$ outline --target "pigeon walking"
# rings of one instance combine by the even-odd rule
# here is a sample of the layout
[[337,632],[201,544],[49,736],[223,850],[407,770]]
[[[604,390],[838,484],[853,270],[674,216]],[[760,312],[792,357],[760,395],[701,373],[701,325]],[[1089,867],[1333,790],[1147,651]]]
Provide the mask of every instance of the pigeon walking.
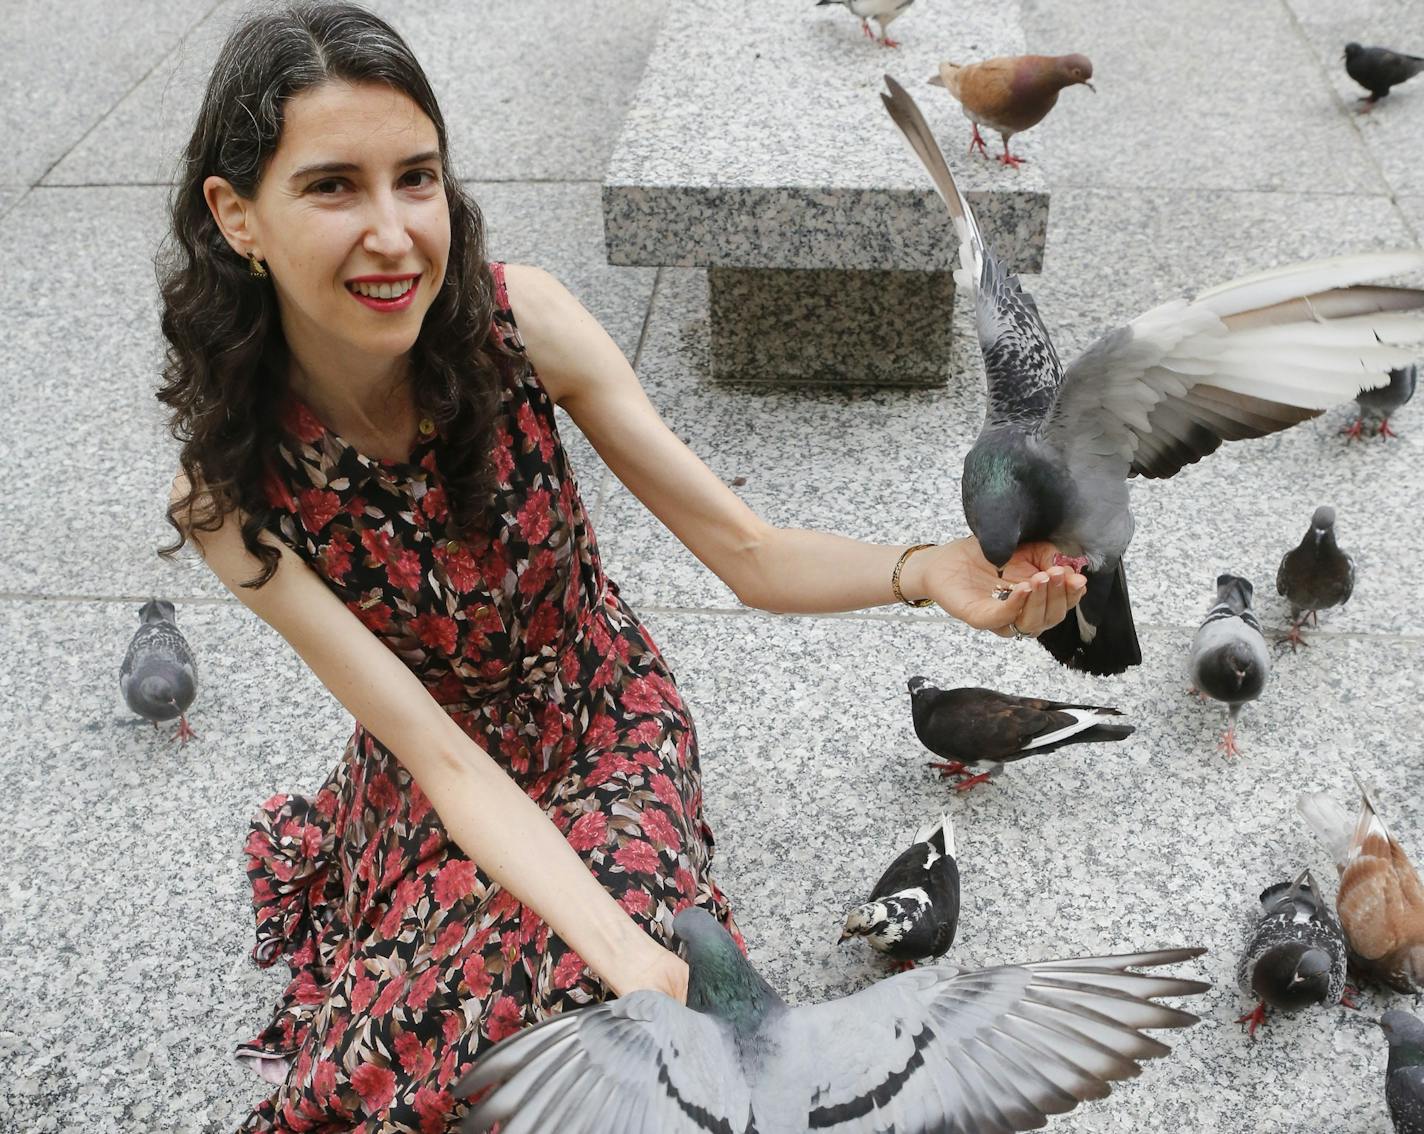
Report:
[[179,719],[176,738],[182,745],[197,735],[188,724],[185,714],[195,698],[197,678],[195,661],[188,644],[176,625],[174,604],[154,598],[139,610],[140,626],[130,642],[121,666],[120,687],[128,706],[137,714],[153,722],[155,729],[160,721]]
[[999,132],[1004,150],[997,160],[1016,169],[1024,159],[1010,154],[1009,139],[1039,123],[1055,106],[1061,90],[1079,83],[1096,92],[1090,80],[1093,72],[1091,61],[1081,53],[1059,56],[1029,55],[993,58],[972,64],[941,63],[938,74],[928,80],[931,84],[944,87],[958,101],[965,117],[971,122],[973,132],[969,150],[977,148],[982,156],[989,157],[979,126]]
[[1424,1023],[1407,1011],[1390,1010],[1383,1013],[1378,1021],[1390,1047],[1386,1073],[1386,1100],[1395,1134],[1424,1134]]
[[1389,418],[1400,408],[1411,400],[1417,388],[1418,370],[1417,363],[1393,369],[1389,372],[1389,382],[1384,386],[1361,391],[1356,399],[1359,410],[1357,420],[1341,432],[1350,440],[1362,437],[1368,429],[1373,429],[1375,435],[1385,439],[1399,436],[1389,427]]
[[1220,745],[1228,755],[1236,755],[1235,726],[1242,705],[1259,698],[1270,670],[1270,655],[1260,624],[1251,607],[1253,588],[1247,579],[1224,573],[1217,578],[1217,599],[1194,637],[1189,654],[1189,671],[1193,687],[1205,696],[1228,704],[1228,726]]
[[1306,618],[1317,624],[1316,611],[1344,604],[1352,594],[1355,575],[1353,558],[1338,546],[1334,532],[1336,513],[1332,507],[1320,506],[1314,512],[1310,527],[1298,546],[1286,553],[1279,565],[1276,582],[1277,592],[1288,600],[1291,608],[1291,626],[1286,640],[1293,648],[1306,644],[1301,633]]
[[1361,100],[1366,104],[1364,109],[1367,113],[1379,100],[1386,97],[1393,86],[1402,83],[1424,71],[1424,58],[1399,53],[1383,47],[1365,47],[1351,41],[1344,48],[1345,69],[1351,78],[1371,93]]
[[869,900],[847,913],[840,941],[862,936],[875,949],[898,963],[902,971],[913,968],[916,960],[939,958],[952,946],[957,930],[960,902],[960,884],[952,824],[943,814],[937,823],[926,824],[915,831],[913,844],[896,858],[873,887]]
[[845,999],[790,1007],[744,958],[727,932],[707,913],[693,906],[678,914],[673,924],[690,964],[686,1007],[660,992],[640,990],[612,1001],[554,1016],[497,1044],[454,1089],[461,1099],[493,1087],[463,1118],[461,1134],[478,1134],[503,1121],[502,1134],[557,1130],[562,1134],[803,1134],[810,1130],[841,1134],[1021,1131],[1041,1127],[1048,1116],[1110,1093],[1109,1082],[1140,1074],[1139,1062],[1170,1050],[1141,1029],[1189,1027],[1197,1018],[1151,998],[1199,994],[1211,986],[1197,981],[1128,970],[1181,963],[1205,950],[1179,949],[1116,957],[1041,962],[964,972],[942,963],[891,976]]
[[1122,561],[1134,530],[1126,482],[1129,476],[1167,477],[1218,448],[1222,441],[1270,434],[1353,398],[1362,386],[1382,384],[1389,368],[1407,363],[1415,352],[1390,344],[1424,341],[1424,290],[1366,285],[1366,281],[1424,267],[1424,252],[1370,253],[1278,268],[1217,287],[1190,300],[1172,300],[1105,334],[1064,370],[1031,297],[990,253],[918,108],[903,87],[887,76],[891,93],[881,97],[950,208],[960,240],[959,293],[973,300],[989,395],[984,424],[963,465],[962,494],[966,519],[988,561],[1001,569],[1024,541],[1050,540],[1089,582],[1072,615],[1037,637],[1061,663],[1096,674],[1115,674],[1141,662]]
[[868,38],[876,38],[869,28],[869,20],[874,19],[880,27],[879,41],[883,46],[893,48],[901,46],[898,42],[889,38],[887,29],[889,24],[901,15],[915,0],[817,0],[816,6],[835,4],[843,5],[853,14],[860,18],[863,34]]
[[1251,1036],[1266,1019],[1267,1006],[1290,1013],[1315,1004],[1334,1004],[1340,1002],[1346,987],[1347,956],[1344,934],[1307,868],[1292,881],[1280,881],[1260,893],[1260,914],[1237,965],[1237,984],[1243,994],[1258,1001],[1253,1011],[1240,1017],[1240,1022],[1248,1023]]
[[1328,848],[1340,874],[1336,903],[1337,913],[1349,947],[1351,962],[1361,976],[1417,997],[1424,992],[1424,890],[1416,870],[1379,815],[1371,795],[1361,783],[1362,801],[1358,818],[1352,818],[1345,808],[1324,792],[1302,793],[1296,803],[1306,822]]
[[999,772],[1004,764],[1073,744],[1123,740],[1134,733],[1134,726],[1116,720],[1123,715],[1116,708],[1066,703],[1010,695],[982,688],[939,689],[919,675],[909,679],[913,725],[920,742],[942,760],[930,763],[944,775],[967,775],[954,787],[965,791]]

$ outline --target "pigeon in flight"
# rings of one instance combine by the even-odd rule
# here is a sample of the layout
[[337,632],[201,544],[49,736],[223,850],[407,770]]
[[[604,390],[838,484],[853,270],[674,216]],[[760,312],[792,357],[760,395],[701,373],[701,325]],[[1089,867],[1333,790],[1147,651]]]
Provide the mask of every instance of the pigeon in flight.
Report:
[[895,859],[872,889],[870,899],[847,913],[840,941],[860,936],[879,952],[898,962],[902,972],[914,967],[915,960],[939,958],[950,948],[956,936],[960,903],[960,885],[952,824],[943,814],[937,823],[924,824],[915,833],[912,845]]
[[1370,427],[1382,439],[1400,436],[1389,427],[1389,418],[1400,408],[1411,400],[1417,388],[1418,370],[1417,363],[1393,369],[1389,372],[1389,382],[1384,386],[1361,391],[1355,398],[1360,412],[1356,421],[1341,432],[1350,440],[1359,439]]
[[1168,477],[1230,440],[1267,435],[1317,415],[1328,407],[1353,399],[1362,387],[1382,384],[1389,368],[1407,363],[1414,352],[1391,344],[1424,340],[1424,290],[1366,285],[1370,280],[1424,268],[1424,252],[1370,253],[1277,268],[1161,305],[1103,336],[1064,369],[1032,298],[989,251],[926,122],[910,95],[888,75],[882,100],[949,206],[961,243],[956,288],[973,301],[987,381],[987,409],[980,435],[963,462],[962,495],[966,519],[988,561],[1002,569],[1022,542],[1050,540],[1089,582],[1072,614],[1037,638],[1060,662],[1096,674],[1116,674],[1141,661],[1122,561],[1134,530],[1126,480],[1132,475]]
[[502,1134],[558,1131],[562,1134],[801,1134],[811,1130],[832,1134],[933,1134],[953,1130],[1000,1134],[1042,1127],[1047,1117],[1109,1093],[1111,1081],[1139,1074],[1139,1061],[1170,1050],[1141,1030],[1186,1027],[1197,1017],[1153,1001],[1153,997],[1194,995],[1211,987],[1195,980],[1128,971],[1189,961],[1205,950],[1177,949],[1123,956],[1040,962],[963,972],[942,963],[890,976],[847,998],[791,1007],[758,974],[711,915],[693,906],[676,915],[673,926],[690,964],[686,1007],[651,989],[552,1017],[500,1042],[455,1087],[461,1099],[493,1087],[464,1117],[460,1134],[481,1134],[498,1121]]
[[965,791],[997,774],[1004,764],[1073,744],[1123,740],[1134,733],[1134,726],[1116,720],[1122,716],[1118,709],[1014,696],[982,688],[938,689],[921,675],[909,679],[913,723],[918,739],[941,760],[930,764],[944,775],[958,774],[968,776],[954,786]]
[[1259,697],[1270,671],[1270,656],[1260,624],[1251,607],[1253,588],[1247,579],[1225,573],[1217,577],[1217,599],[1194,637],[1189,654],[1189,671],[1194,690],[1228,705],[1228,726],[1220,745],[1229,756],[1240,752],[1235,741],[1235,724],[1242,705]]
[[1352,594],[1355,576],[1354,562],[1351,556],[1338,547],[1334,532],[1336,513],[1333,507],[1321,506],[1314,511],[1310,527],[1298,546],[1287,552],[1279,565],[1276,582],[1278,593],[1287,599],[1291,608],[1291,627],[1286,639],[1293,647],[1306,644],[1301,633],[1307,616],[1313,625],[1318,624],[1316,611],[1344,604]]
[[1240,1017],[1240,1022],[1248,1023],[1251,1036],[1266,1020],[1267,1006],[1292,1013],[1314,1004],[1334,1004],[1340,1002],[1346,987],[1347,956],[1344,934],[1307,868],[1292,881],[1280,881],[1260,894],[1260,914],[1237,965],[1237,983],[1242,993],[1258,1001],[1253,1011]]
[[1424,1023],[1409,1012],[1395,1009],[1384,1012],[1378,1022],[1390,1046],[1386,1072],[1386,1099],[1395,1134],[1424,1134]]
[[1381,99],[1387,96],[1392,86],[1402,83],[1424,71],[1424,58],[1400,53],[1379,46],[1365,47],[1351,41],[1344,46],[1345,71],[1357,83],[1371,93],[1360,100],[1365,103],[1364,112],[1368,112]]
[[816,6],[824,6],[834,4],[841,4],[861,20],[862,33],[868,38],[876,38],[869,28],[869,20],[874,19],[880,27],[880,36],[878,41],[884,46],[894,48],[900,46],[899,42],[889,39],[887,30],[888,25],[905,11],[915,0],[817,0]]
[[137,714],[153,722],[155,729],[160,721],[179,719],[176,739],[182,744],[197,736],[186,721],[186,712],[195,698],[197,678],[195,661],[188,644],[176,625],[174,605],[168,601],[154,598],[139,610],[140,626],[130,642],[121,666],[120,687],[128,706]]

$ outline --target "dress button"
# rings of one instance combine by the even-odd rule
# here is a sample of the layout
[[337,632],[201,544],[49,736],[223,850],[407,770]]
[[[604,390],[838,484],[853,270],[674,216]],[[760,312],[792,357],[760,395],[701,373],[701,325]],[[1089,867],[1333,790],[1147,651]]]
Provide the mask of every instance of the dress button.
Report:
[[422,436],[430,436],[435,430],[435,422],[429,417],[425,417],[420,420],[418,427],[419,431]]
[[447,553],[455,553],[459,548],[459,542],[454,539],[446,540],[445,549]]

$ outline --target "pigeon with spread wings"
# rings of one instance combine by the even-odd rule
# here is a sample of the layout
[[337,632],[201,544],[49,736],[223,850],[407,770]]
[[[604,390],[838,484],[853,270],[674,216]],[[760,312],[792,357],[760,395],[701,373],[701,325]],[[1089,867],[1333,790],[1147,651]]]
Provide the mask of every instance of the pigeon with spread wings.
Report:
[[1126,480],[1133,474],[1162,479],[1217,449],[1223,441],[1262,436],[1294,425],[1387,380],[1388,369],[1407,364],[1415,352],[1400,346],[1424,341],[1424,290],[1371,285],[1370,281],[1424,268],[1420,251],[1361,254],[1273,269],[1160,305],[1098,339],[1066,368],[1061,364],[1034,300],[989,250],[928,126],[911,96],[889,76],[885,106],[934,180],[950,211],[961,243],[956,288],[973,301],[989,396],[983,428],[964,461],[962,493],[965,516],[989,563],[1002,567],[1021,543],[1048,539],[1089,578],[1086,592],[1072,614],[1037,638],[1061,663],[1096,674],[1119,673],[1141,661],[1122,561],[1134,530]]

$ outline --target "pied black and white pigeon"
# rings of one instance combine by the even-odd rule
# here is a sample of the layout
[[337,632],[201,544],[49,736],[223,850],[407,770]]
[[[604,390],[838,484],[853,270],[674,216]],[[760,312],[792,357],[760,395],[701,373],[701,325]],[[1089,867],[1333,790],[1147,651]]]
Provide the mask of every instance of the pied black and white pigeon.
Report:
[[1424,1022],[1408,1012],[1395,1009],[1383,1012],[1378,1022],[1388,1042],[1389,1052],[1386,1074],[1386,1100],[1395,1134],[1424,1134]]
[[959,293],[973,300],[988,389],[985,424],[963,463],[962,494],[966,518],[987,560],[1001,570],[1024,541],[1050,540],[1089,580],[1075,612],[1037,638],[1060,662],[1096,674],[1116,674],[1141,661],[1121,558],[1134,532],[1126,480],[1131,476],[1168,477],[1231,440],[1274,433],[1354,398],[1360,388],[1382,384],[1389,368],[1407,363],[1415,352],[1395,344],[1424,342],[1424,290],[1366,285],[1367,281],[1424,268],[1424,252],[1370,253],[1277,268],[1161,305],[1103,336],[1066,368],[1062,366],[1032,298],[990,252],[929,128],[910,95],[887,75],[891,93],[881,97],[948,205],[960,239]]
[[887,47],[898,47],[899,43],[888,37],[888,25],[910,7],[914,0],[817,0],[816,6],[825,6],[837,3],[847,8],[851,13],[860,18],[862,31],[867,38],[876,38],[870,29],[868,20],[874,19],[880,27],[879,43]]
[[462,1099],[493,1087],[462,1119],[461,1134],[480,1134],[499,1121],[501,1133],[617,1134],[873,1134],[937,1134],[950,1130],[997,1134],[1042,1127],[1047,1117],[1109,1094],[1111,1081],[1139,1074],[1139,1062],[1170,1050],[1141,1030],[1188,1027],[1197,1017],[1151,999],[1198,994],[1211,986],[1200,981],[1128,971],[1185,962],[1205,950],[1177,949],[1114,957],[1047,961],[964,972],[944,963],[895,974],[840,1000],[790,1006],[762,979],[711,915],[693,906],[676,915],[673,927],[690,964],[686,1007],[662,993],[643,989],[609,1002],[556,1015],[500,1042],[459,1082],[454,1093]]
[[1343,932],[1307,868],[1292,881],[1280,881],[1261,892],[1259,916],[1238,962],[1236,977],[1241,992],[1257,1001],[1254,1010],[1240,1017],[1240,1022],[1248,1023],[1251,1036],[1266,1020],[1267,1007],[1292,1013],[1315,1004],[1335,1004],[1341,1001],[1346,988],[1347,952]]
[[155,729],[160,721],[179,720],[176,738],[182,745],[197,735],[188,724],[185,714],[196,696],[197,682],[196,666],[190,647],[176,625],[174,604],[154,597],[139,610],[140,627],[130,642],[121,666],[120,687],[127,704],[138,715],[153,722]]
[[1402,83],[1424,71],[1424,57],[1405,54],[1377,46],[1366,47],[1352,41],[1344,46],[1345,71],[1357,83],[1371,93],[1360,100],[1366,103],[1365,111],[1372,109],[1375,103],[1389,94],[1391,88]]
[[1417,388],[1418,366],[1412,363],[1410,365],[1393,369],[1389,373],[1389,382],[1384,386],[1361,391],[1356,397],[1359,413],[1356,421],[1341,432],[1350,440],[1361,438],[1369,429],[1383,439],[1400,436],[1389,427],[1389,418],[1400,408],[1411,400]]
[[960,904],[960,882],[952,824],[945,814],[937,822],[922,825],[915,832],[912,845],[895,858],[872,889],[869,900],[848,912],[839,941],[862,937],[876,950],[896,962],[902,971],[913,968],[916,961],[941,957],[951,946],[956,936]]
[[1004,764],[1069,745],[1122,740],[1134,733],[1134,726],[1117,720],[1123,714],[1115,708],[1066,703],[1010,695],[983,688],[969,687],[941,690],[919,675],[908,681],[914,729],[921,743],[941,760],[930,762],[943,776],[964,775],[954,787],[965,791],[999,773]]
[[1194,637],[1189,654],[1189,674],[1195,692],[1228,705],[1228,725],[1220,745],[1228,755],[1236,755],[1235,726],[1242,705],[1260,696],[1271,668],[1270,655],[1261,626],[1251,606],[1253,588],[1249,580],[1230,574],[1223,574],[1217,577],[1217,598]]
[[1284,555],[1278,569],[1276,584],[1278,594],[1286,598],[1291,608],[1290,630],[1285,640],[1294,648],[1306,644],[1301,633],[1307,617],[1314,625],[1318,624],[1317,611],[1344,604],[1352,594],[1356,569],[1352,557],[1338,546],[1334,531],[1336,513],[1333,507],[1321,506],[1314,511],[1310,527],[1299,544]]

